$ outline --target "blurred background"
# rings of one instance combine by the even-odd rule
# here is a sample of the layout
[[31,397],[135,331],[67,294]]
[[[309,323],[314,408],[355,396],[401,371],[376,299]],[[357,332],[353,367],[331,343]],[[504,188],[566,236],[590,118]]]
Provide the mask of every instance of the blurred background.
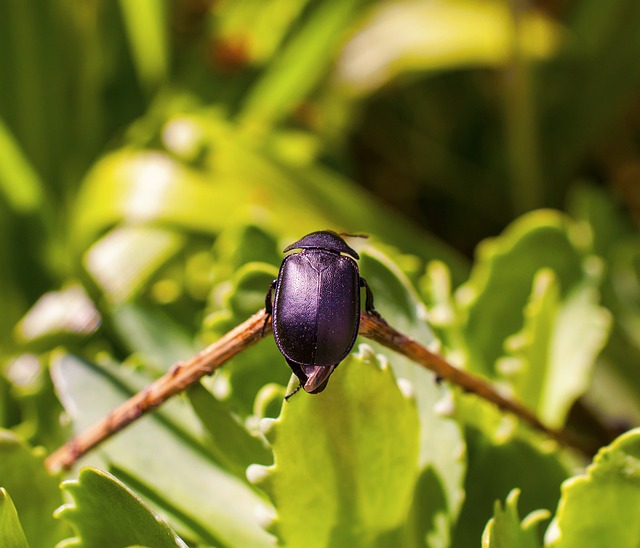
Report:
[[537,0],[436,0],[384,2],[349,0],[248,0],[30,1],[2,0],[0,25],[0,131],[1,345],[8,345],[14,324],[44,291],[80,274],[78,258],[115,226],[164,225],[183,238],[214,238],[223,228],[254,221],[292,238],[319,227],[369,231],[424,258],[438,256],[460,265],[462,275],[478,241],[498,233],[519,214],[542,207],[566,209],[575,184],[586,181],[603,189],[637,221],[640,204],[638,147],[640,52],[640,6],[632,0]]

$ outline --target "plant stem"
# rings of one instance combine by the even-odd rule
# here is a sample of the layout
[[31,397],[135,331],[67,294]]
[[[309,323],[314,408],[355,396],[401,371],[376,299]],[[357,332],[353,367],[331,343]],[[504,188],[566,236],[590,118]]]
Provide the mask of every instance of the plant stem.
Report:
[[46,466],[51,470],[68,469],[81,457],[89,451],[139,418],[158,407],[171,397],[185,390],[203,377],[212,373],[237,354],[255,344],[271,331],[271,322],[265,323],[268,318],[266,313],[264,308],[187,361],[177,363],[164,375],[115,409],[103,419],[75,437],[51,454],[45,461]]
[[[116,408],[108,415],[52,453],[45,461],[47,468],[53,471],[70,468],[79,458],[139,418],[158,407],[171,397],[185,390],[203,377],[212,373],[237,354],[255,344],[271,332],[271,321],[263,308],[244,322],[186,362],[178,362],[163,376]],[[361,312],[360,334],[404,355],[434,372],[437,376],[481,397],[512,413],[561,444],[585,450],[565,432],[553,429],[544,424],[529,410],[520,403],[500,395],[490,384],[480,378],[453,366],[440,356],[431,352],[423,346],[394,329],[377,315]]]
[[446,380],[494,404],[503,410],[508,411],[563,445],[574,447],[585,453],[590,452],[590,448],[582,447],[581,443],[569,436],[567,432],[551,428],[546,425],[531,411],[519,402],[501,395],[491,384],[479,377],[453,366],[438,354],[433,353],[413,339],[402,334],[389,325],[380,317],[366,313],[361,313],[360,334],[373,340],[392,350],[401,354],[435,373],[438,378]]

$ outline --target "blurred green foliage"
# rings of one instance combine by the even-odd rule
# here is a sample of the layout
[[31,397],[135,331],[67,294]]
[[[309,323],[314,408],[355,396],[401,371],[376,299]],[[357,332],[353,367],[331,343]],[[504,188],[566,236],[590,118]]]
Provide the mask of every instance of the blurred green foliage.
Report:
[[[132,1],[0,0],[0,429],[0,545],[16,546],[178,545],[425,546],[601,546],[604,538],[620,546],[638,546],[640,534],[631,524],[639,509],[637,430],[615,437],[640,419],[640,316],[639,165],[640,4],[635,0],[392,0],[138,0]],[[326,228],[371,234],[371,241],[359,244],[361,270],[374,290],[377,308],[392,325],[524,402],[551,426],[565,426],[600,453],[582,474],[589,460],[553,445],[477,398],[435,383],[432,374],[376,346],[361,345],[338,369],[325,393],[282,401],[291,373],[271,340],[246,351],[213,377],[137,423],[85,459],[59,493],[60,476],[46,473],[42,456],[260,308],[286,245],[308,232]]]

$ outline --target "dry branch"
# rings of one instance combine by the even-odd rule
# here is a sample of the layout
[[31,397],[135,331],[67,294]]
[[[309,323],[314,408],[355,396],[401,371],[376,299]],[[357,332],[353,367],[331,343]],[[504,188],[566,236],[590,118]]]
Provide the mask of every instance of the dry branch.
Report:
[[[86,453],[142,416],[158,407],[171,397],[183,391],[203,377],[212,373],[237,354],[256,343],[271,332],[271,324],[265,310],[262,309],[254,315],[189,360],[174,365],[169,372],[123,403],[103,419],[75,437],[50,455],[45,462],[50,470],[68,469]],[[535,428],[564,445],[578,446],[565,432],[548,427],[539,420],[537,416],[521,404],[501,395],[487,382],[450,364],[442,357],[431,352],[411,338],[398,332],[377,316],[362,311],[360,326],[360,334],[406,356],[432,371],[439,377],[448,381],[493,403],[502,409],[511,412]]]

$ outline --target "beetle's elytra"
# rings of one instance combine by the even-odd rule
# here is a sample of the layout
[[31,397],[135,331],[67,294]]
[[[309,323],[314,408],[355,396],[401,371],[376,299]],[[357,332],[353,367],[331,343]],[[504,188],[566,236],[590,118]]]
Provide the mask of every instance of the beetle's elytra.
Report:
[[276,344],[300,382],[300,386],[308,393],[318,393],[325,389],[330,375],[351,350],[358,334],[360,311],[360,288],[366,288],[365,310],[375,313],[372,294],[364,278],[360,277],[356,260],[360,256],[334,231],[320,231],[309,234],[286,248],[284,252],[299,250],[286,256],[281,265],[278,278],[272,282],[265,301],[267,313],[273,316],[273,331]]

